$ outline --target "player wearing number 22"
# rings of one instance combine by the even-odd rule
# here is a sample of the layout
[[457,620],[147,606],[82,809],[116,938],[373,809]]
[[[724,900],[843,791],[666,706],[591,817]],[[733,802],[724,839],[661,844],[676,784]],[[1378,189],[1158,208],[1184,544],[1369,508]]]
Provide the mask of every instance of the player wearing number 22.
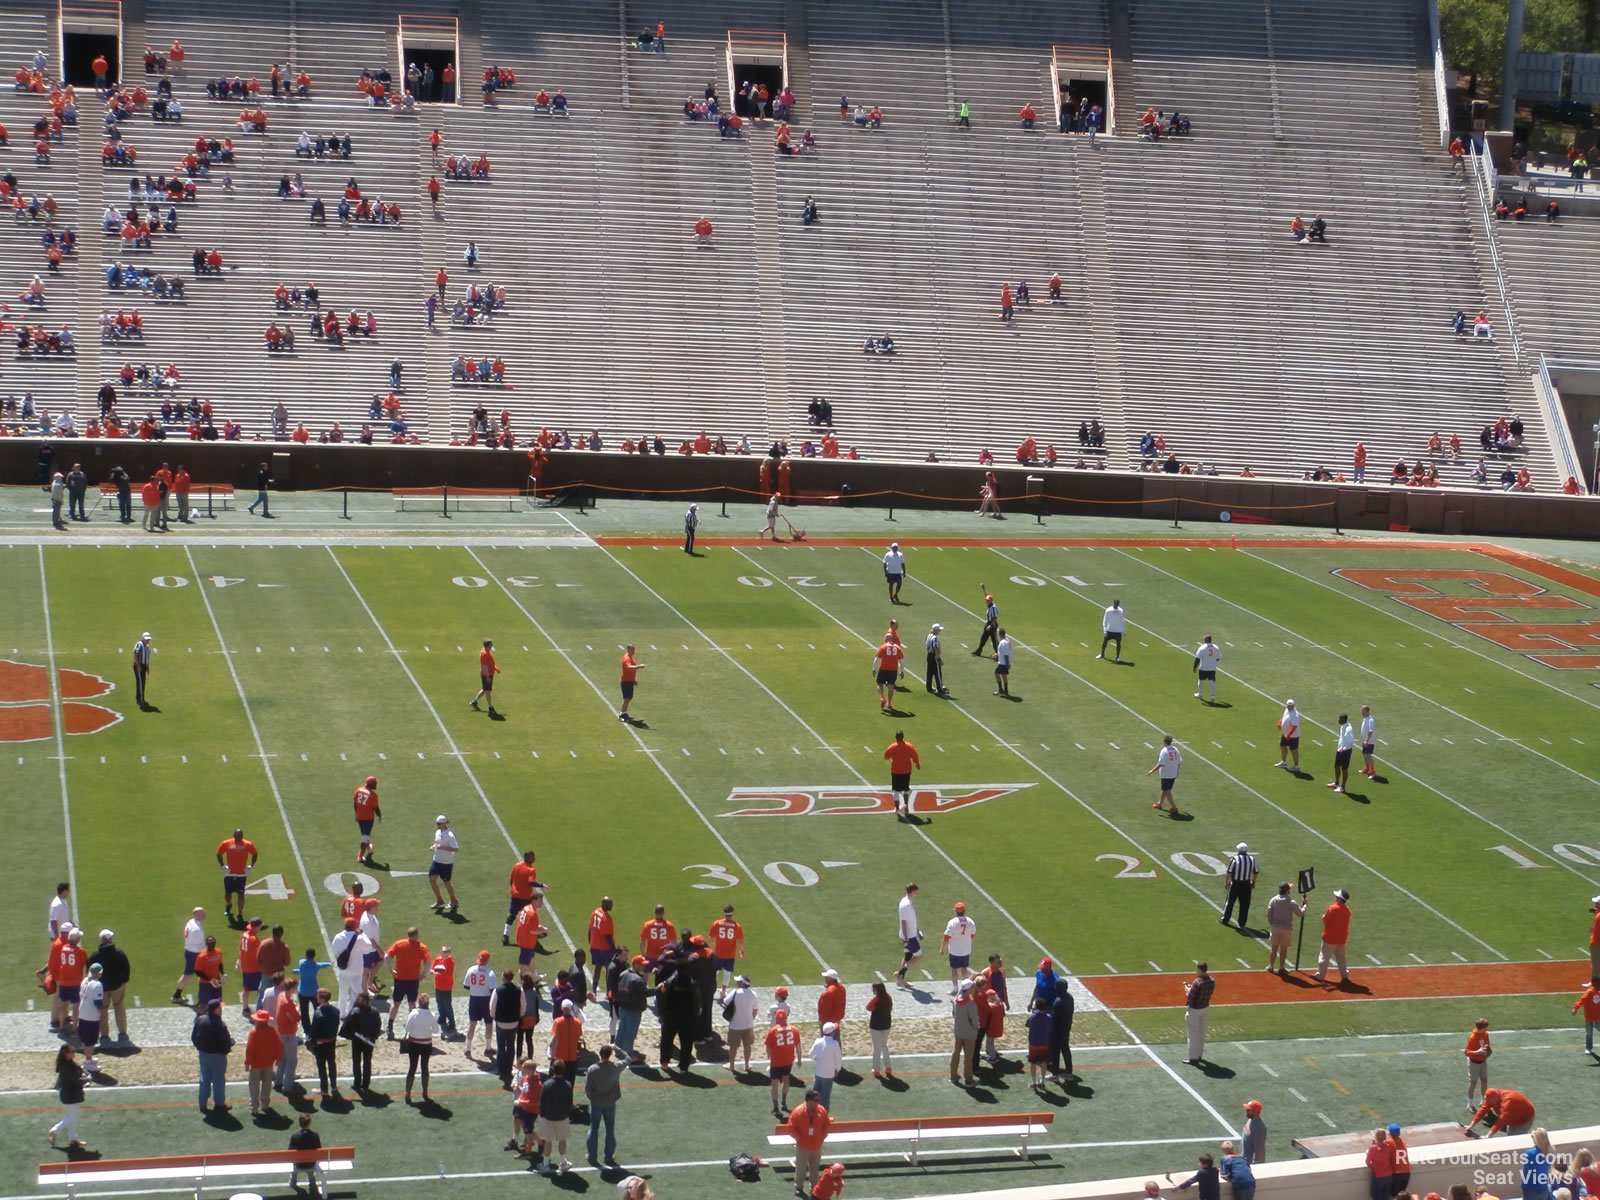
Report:
[[[224,912],[230,922],[240,926],[244,924],[244,899],[248,873],[257,861],[257,849],[254,844],[244,838],[242,829],[236,828],[232,837],[220,843],[216,851],[216,860],[223,870]],[[235,911],[235,898],[237,898],[237,911]]]

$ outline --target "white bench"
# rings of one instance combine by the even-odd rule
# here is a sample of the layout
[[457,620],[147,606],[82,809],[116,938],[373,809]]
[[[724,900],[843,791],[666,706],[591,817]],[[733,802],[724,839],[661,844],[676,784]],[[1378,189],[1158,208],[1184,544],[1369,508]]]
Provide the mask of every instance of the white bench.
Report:
[[328,1147],[315,1151],[251,1151],[120,1159],[82,1159],[40,1164],[37,1182],[40,1187],[64,1187],[70,1200],[78,1185],[116,1182],[193,1181],[196,1200],[202,1200],[203,1186],[214,1180],[246,1176],[262,1177],[272,1169],[287,1169],[297,1165],[319,1167],[323,1172],[353,1171],[355,1156],[354,1147]]
[[428,488],[396,488],[391,491],[399,511],[405,511],[408,501],[412,506],[433,507],[461,511],[466,507],[504,507],[506,511],[513,511],[522,504],[525,495],[517,489],[432,487]]
[[[850,1121],[832,1121],[826,1140],[828,1146],[843,1143],[881,1141],[910,1142],[907,1161],[916,1166],[924,1140],[988,1137],[1015,1137],[1019,1139],[1018,1156],[1029,1159],[1028,1140],[1047,1134],[1056,1115],[1052,1112]],[[794,1145],[794,1140],[784,1125],[777,1125],[768,1139],[770,1146]]]

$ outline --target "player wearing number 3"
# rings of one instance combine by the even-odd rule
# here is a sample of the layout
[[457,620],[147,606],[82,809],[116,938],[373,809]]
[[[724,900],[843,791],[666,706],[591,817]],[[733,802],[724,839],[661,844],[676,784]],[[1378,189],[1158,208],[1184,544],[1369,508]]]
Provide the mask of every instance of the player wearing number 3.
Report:
[[1147,775],[1160,772],[1160,792],[1157,801],[1151,806],[1156,809],[1166,811],[1167,805],[1171,805],[1170,811],[1174,817],[1180,815],[1173,794],[1183,759],[1180,752],[1174,743],[1173,735],[1164,735],[1163,744],[1155,764],[1147,771]]

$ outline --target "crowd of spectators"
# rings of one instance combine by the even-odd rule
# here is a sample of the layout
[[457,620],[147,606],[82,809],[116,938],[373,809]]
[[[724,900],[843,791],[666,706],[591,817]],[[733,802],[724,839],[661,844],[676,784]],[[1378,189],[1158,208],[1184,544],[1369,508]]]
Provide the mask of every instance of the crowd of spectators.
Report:
[[1189,135],[1191,131],[1191,124],[1189,119],[1176,110],[1169,116],[1164,111],[1160,111],[1148,106],[1141,118],[1139,136],[1142,141],[1159,141],[1164,137],[1168,138]]
[[348,160],[353,154],[353,142],[348,132],[340,132],[327,135],[318,134],[314,137],[307,131],[303,130],[296,141],[295,156],[320,159],[337,157]]

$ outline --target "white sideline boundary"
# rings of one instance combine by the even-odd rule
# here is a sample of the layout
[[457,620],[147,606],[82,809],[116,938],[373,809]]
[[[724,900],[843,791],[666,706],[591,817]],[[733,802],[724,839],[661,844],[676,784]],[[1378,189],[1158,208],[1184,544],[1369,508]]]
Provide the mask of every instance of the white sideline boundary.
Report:
[[79,902],[69,785],[67,773],[64,737],[64,719],[51,616],[51,605],[44,548],[42,540],[37,550],[44,627],[46,642],[46,655],[55,750],[58,769],[67,876],[73,898],[68,911],[76,915]]

